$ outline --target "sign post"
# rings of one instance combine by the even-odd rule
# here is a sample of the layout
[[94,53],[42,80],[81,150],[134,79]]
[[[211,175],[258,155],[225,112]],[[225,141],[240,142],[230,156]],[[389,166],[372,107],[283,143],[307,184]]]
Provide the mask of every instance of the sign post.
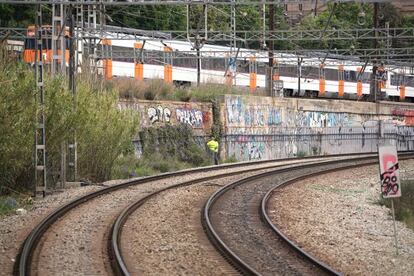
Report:
[[395,241],[396,253],[398,256],[398,250],[397,235],[395,219],[395,214],[393,198],[397,197],[401,197],[401,189],[397,151],[395,146],[379,146],[379,158],[380,170],[381,190],[382,198],[391,198],[391,203],[393,219],[394,233]]

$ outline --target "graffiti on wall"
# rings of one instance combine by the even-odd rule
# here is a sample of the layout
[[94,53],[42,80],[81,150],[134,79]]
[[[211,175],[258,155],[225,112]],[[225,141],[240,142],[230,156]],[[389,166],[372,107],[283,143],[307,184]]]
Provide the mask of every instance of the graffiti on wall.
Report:
[[[401,121],[402,124],[408,126],[414,126],[414,110],[406,110],[396,109],[392,111],[392,115],[395,116],[399,117],[400,118],[395,118],[399,121]],[[401,120],[399,120],[397,119],[401,118]]]
[[271,126],[281,125],[282,123],[282,118],[280,109],[271,108],[269,111],[268,121],[268,125]]
[[343,113],[333,113],[319,112],[299,111],[296,116],[296,126],[305,127],[339,127],[350,126],[352,123],[349,117],[349,114]]
[[227,119],[228,123],[233,124],[237,124],[241,122],[242,108],[242,100],[239,96],[235,98],[226,98],[226,107]]
[[198,128],[203,127],[204,120],[208,118],[206,113],[203,116],[203,112],[200,110],[196,109],[178,108],[177,110],[176,108],[176,113],[177,121],[183,123],[187,124],[193,127],[197,127]]
[[170,109],[166,108],[161,107],[163,106],[159,106],[155,108],[153,107],[148,108],[147,112],[149,120],[153,124],[157,122],[166,122],[166,123],[170,122],[171,114],[171,113]]
[[227,124],[240,127],[240,126],[251,127],[251,126],[255,127],[278,126],[282,124],[282,113],[280,108],[274,107],[267,104],[247,105],[243,103],[241,97],[234,97],[230,98],[226,98],[226,103],[225,110],[226,114]]
[[260,160],[268,158],[269,157],[265,155],[266,153],[266,147],[265,142],[262,142],[250,141],[246,143],[241,143],[237,142],[232,145],[231,149],[235,157],[239,160],[244,160],[249,161],[256,160]]

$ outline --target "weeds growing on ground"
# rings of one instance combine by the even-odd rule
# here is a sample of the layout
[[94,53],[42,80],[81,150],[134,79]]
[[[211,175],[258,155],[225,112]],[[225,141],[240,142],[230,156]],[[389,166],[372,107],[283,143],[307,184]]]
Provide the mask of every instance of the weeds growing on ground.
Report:
[[[412,229],[414,229],[414,180],[401,180],[401,186],[402,196],[398,198],[394,198],[394,203],[396,219],[403,222]],[[381,198],[379,203],[388,207],[391,208],[391,199],[385,199]]]
[[154,100],[170,100],[187,102],[191,101],[210,102],[218,97],[228,94],[248,94],[248,90],[219,84],[204,84],[198,87],[176,87],[160,79],[155,79],[142,81],[138,81],[133,78],[119,77],[105,83],[106,88],[118,90],[120,98],[129,99]]

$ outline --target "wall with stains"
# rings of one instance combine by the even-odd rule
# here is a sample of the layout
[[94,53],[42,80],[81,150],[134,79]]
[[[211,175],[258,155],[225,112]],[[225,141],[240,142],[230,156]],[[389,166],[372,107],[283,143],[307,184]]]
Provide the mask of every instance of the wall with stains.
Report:
[[378,141],[396,144],[400,150],[414,150],[414,105],[406,104],[379,103],[379,104],[350,101],[324,100],[296,99],[227,95],[222,105],[222,120],[225,132],[221,149],[222,158],[233,156],[238,160],[242,161],[326,154],[337,154],[355,152],[376,152]]
[[211,131],[212,121],[212,105],[209,103],[196,103],[161,101],[151,101],[138,100],[134,101],[120,101],[118,105],[120,109],[128,109],[136,112],[139,119],[140,128],[151,127],[155,127],[167,124],[176,125],[182,123],[191,126],[195,135],[200,136],[208,135]]

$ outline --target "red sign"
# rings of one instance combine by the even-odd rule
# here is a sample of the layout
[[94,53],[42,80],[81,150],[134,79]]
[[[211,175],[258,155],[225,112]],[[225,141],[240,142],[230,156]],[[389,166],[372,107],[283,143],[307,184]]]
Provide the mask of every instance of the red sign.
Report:
[[381,187],[381,191],[383,198],[387,198],[400,197],[401,195],[401,189],[399,172],[399,168],[397,152],[395,146],[379,146],[379,155],[380,171]]

